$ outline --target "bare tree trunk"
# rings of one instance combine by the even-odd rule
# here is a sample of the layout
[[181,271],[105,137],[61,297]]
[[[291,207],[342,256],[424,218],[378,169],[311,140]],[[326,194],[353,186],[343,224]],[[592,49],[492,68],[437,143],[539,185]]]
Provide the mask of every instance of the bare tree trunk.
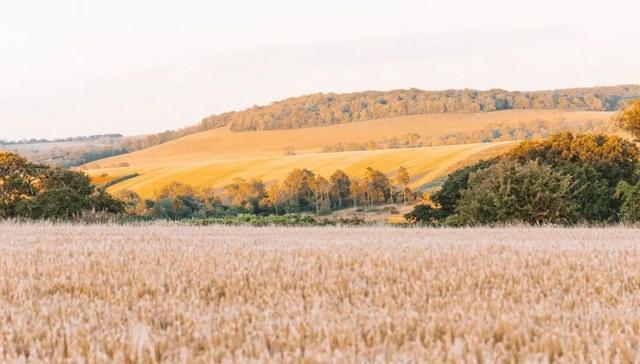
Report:
[[357,195],[357,194],[356,192],[354,195],[354,204],[355,210],[354,210],[357,217],[358,210]]
[[406,191],[406,184],[403,183],[403,189],[402,191],[404,203],[405,205],[407,204]]

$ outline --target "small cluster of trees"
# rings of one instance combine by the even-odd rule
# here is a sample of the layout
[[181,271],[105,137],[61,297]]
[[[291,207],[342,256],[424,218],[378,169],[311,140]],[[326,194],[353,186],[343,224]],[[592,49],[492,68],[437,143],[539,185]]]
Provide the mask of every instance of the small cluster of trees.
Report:
[[334,210],[349,207],[354,207],[365,211],[379,204],[402,201],[406,202],[417,197],[408,187],[410,177],[407,169],[401,166],[392,180],[383,171],[367,168],[362,178],[355,178],[348,175],[342,170],[337,170],[327,178],[306,169],[293,169],[281,183],[274,183],[266,187],[262,181],[254,179],[247,181],[243,179],[237,179],[231,184],[225,187],[225,194],[229,206],[243,209],[248,212],[257,213],[261,212],[288,213],[310,211],[319,214],[327,214]]
[[103,189],[98,189],[92,185],[89,177],[83,173],[29,162],[24,158],[16,154],[0,152],[0,218],[62,219],[70,219],[89,212],[121,213],[124,209],[122,203],[112,197]]
[[274,183],[267,186],[262,180],[237,178],[231,183],[224,187],[224,193],[218,194],[211,188],[198,189],[181,183],[172,183],[156,192],[154,199],[141,199],[139,195],[131,191],[122,191],[115,196],[123,201],[129,213],[152,218],[167,218],[172,219],[213,217],[240,213],[263,214],[277,214],[311,212],[320,215],[329,213],[335,210],[351,207],[359,209],[365,213],[377,205],[389,202],[409,202],[419,197],[408,187],[410,176],[406,168],[400,167],[393,179],[377,169],[367,168],[363,177],[359,179],[351,177],[341,170],[337,170],[327,178],[306,169],[293,169],[281,183]]

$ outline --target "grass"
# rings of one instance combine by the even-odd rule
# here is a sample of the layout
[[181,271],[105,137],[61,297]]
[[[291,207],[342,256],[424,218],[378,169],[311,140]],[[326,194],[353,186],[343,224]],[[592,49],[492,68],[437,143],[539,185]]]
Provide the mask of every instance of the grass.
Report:
[[1,223],[0,240],[0,362],[190,362],[194,363],[239,362],[612,362],[630,363],[640,361],[640,247],[637,228],[584,229],[536,228],[473,229],[313,228],[181,227],[160,224],[136,226],[80,226]]
[[[222,187],[236,177],[250,178],[258,177],[267,182],[281,180],[294,168],[308,168],[326,177],[337,168],[342,168],[355,175],[361,175],[368,166],[382,170],[392,176],[400,165],[405,165],[413,176],[410,187],[419,187],[439,178],[455,164],[459,164],[479,153],[485,153],[493,147],[505,146],[501,143],[392,150],[382,150],[336,153],[319,153],[323,147],[339,143],[361,142],[396,137],[409,133],[418,133],[423,139],[459,131],[464,132],[482,129],[492,123],[526,122],[537,120],[561,121],[608,120],[612,113],[598,112],[576,112],[535,110],[484,113],[419,115],[390,118],[314,128],[233,133],[227,128],[216,129],[192,135],[136,152],[90,163],[86,171],[89,175],[97,177],[106,173],[114,178],[135,173],[141,176],[114,185],[109,191],[114,192],[124,189],[131,189],[146,197],[151,197],[156,190],[173,181],[177,181],[198,186]],[[284,147],[290,147],[297,155],[284,156]],[[117,168],[111,167],[126,162],[128,167]]]

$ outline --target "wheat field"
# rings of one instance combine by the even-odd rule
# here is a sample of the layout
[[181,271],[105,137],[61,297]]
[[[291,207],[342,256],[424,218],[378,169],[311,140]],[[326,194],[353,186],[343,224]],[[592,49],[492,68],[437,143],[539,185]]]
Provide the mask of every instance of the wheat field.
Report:
[[[466,160],[492,156],[503,152],[512,146],[513,142],[499,142],[494,143],[430,147],[330,153],[303,154],[291,156],[276,155],[257,157],[213,157],[203,161],[193,160],[184,160],[180,162],[171,162],[143,167],[130,167],[104,172],[111,175],[139,173],[139,176],[116,184],[109,188],[109,192],[116,193],[123,190],[132,190],[147,198],[152,198],[156,191],[170,183],[176,181],[199,187],[212,187],[220,189],[233,182],[234,178],[260,178],[267,184],[282,182],[294,168],[306,168],[327,178],[339,168],[354,177],[363,177],[367,167],[379,169],[391,176],[396,174],[399,166],[405,166],[413,176],[410,186],[416,188],[442,177]],[[97,174],[99,180],[102,172]]]
[[291,362],[300,363],[345,362],[439,362],[462,363],[578,362],[640,362],[640,241],[637,228],[583,229],[535,228],[471,229],[315,228],[185,227],[158,224],[146,226],[78,226],[1,223],[0,228],[0,362],[135,363]]
[[[389,175],[394,175],[400,165],[404,165],[413,176],[409,187],[418,188],[443,176],[454,168],[482,157],[492,156],[503,152],[510,143],[487,143],[420,148],[364,151],[336,153],[319,153],[323,147],[343,143],[374,141],[414,133],[424,138],[438,136],[448,133],[479,130],[494,123],[525,123],[540,120],[551,122],[607,121],[614,114],[607,112],[562,111],[554,110],[510,110],[490,113],[459,113],[404,116],[321,127],[298,129],[242,132],[233,132],[226,128],[220,128],[198,133],[142,150],[93,162],[84,167],[96,183],[105,182],[125,175],[140,174],[135,177],[113,185],[108,191],[115,193],[125,189],[134,191],[145,197],[152,197],[157,190],[172,182],[177,181],[200,187],[221,188],[237,177],[246,178],[260,178],[267,183],[283,180],[293,168],[306,168],[327,177],[339,167],[355,177],[362,176],[367,166],[378,169]],[[286,146],[295,150],[296,156],[284,156],[283,151]]]

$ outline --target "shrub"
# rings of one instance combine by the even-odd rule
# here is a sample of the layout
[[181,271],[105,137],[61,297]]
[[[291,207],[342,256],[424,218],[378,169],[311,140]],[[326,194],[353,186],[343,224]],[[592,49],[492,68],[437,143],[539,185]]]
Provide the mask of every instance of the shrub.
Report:
[[420,204],[416,205],[412,211],[404,215],[404,218],[408,221],[412,223],[423,224],[430,225],[436,223],[439,219],[438,211],[431,206],[426,204]]
[[557,224],[566,224],[576,220],[574,203],[568,198],[571,185],[571,177],[555,171],[548,165],[542,165],[537,162],[531,161],[525,164],[511,161],[504,161],[490,167],[478,171],[469,176],[469,187],[463,191],[456,212],[456,223],[467,225],[472,225],[513,222],[518,221],[534,224],[552,223]]
[[629,222],[633,223],[640,222],[640,182],[630,186],[627,182],[621,182],[617,189],[617,196],[621,197],[623,202],[620,211],[620,219],[625,222]]

